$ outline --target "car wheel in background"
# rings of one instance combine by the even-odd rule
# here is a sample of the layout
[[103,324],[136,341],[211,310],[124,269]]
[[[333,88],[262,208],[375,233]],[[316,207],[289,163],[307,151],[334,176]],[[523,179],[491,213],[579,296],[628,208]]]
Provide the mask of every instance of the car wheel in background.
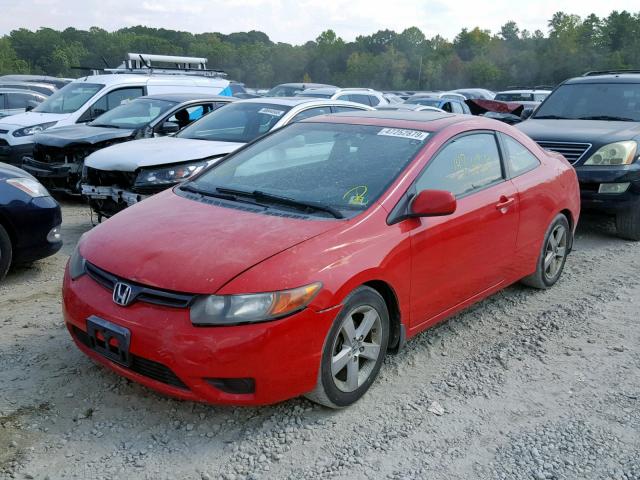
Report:
[[616,223],[617,235],[622,238],[635,241],[640,241],[640,208],[635,208],[616,214]]
[[572,241],[572,233],[566,215],[558,214],[551,223],[545,235],[541,251],[539,256],[535,273],[523,279],[522,283],[529,286],[540,289],[545,289],[549,288],[555,284],[561,276]]
[[325,341],[316,388],[305,396],[315,402],[333,408],[341,408],[351,405],[363,396],[376,378],[386,354],[389,334],[389,313],[384,300],[380,294],[371,288],[362,286],[348,296],[340,313],[336,318]]
[[4,278],[10,267],[12,259],[12,246],[10,238],[8,234],[4,228],[0,224],[0,281]]

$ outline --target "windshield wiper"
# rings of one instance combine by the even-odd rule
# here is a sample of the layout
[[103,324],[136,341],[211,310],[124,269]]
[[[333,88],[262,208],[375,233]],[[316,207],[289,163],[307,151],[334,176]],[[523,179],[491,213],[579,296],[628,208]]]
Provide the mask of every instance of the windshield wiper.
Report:
[[257,200],[270,201],[284,205],[293,207],[305,211],[313,210],[317,211],[321,211],[331,214],[334,218],[341,219],[345,217],[339,210],[328,205],[311,201],[304,201],[256,190],[252,191],[247,191],[221,187],[217,187],[216,191],[223,194],[246,196]]
[[89,126],[99,127],[110,128],[115,128],[117,129],[121,128],[121,127],[113,125],[103,124],[96,124],[92,122],[87,124]]
[[595,115],[593,116],[588,116],[580,117],[577,119],[582,120],[598,120],[619,121],[632,121],[630,122],[638,121],[631,118],[614,116],[604,115]]

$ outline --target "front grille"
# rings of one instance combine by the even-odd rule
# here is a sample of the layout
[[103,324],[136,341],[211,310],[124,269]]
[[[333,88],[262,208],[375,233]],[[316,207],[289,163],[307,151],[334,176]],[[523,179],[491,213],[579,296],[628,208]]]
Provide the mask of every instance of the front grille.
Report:
[[135,296],[133,300],[167,307],[178,308],[187,308],[191,303],[196,295],[180,293],[148,287],[119,277],[103,270],[89,262],[85,262],[85,269],[88,276],[108,290],[112,292],[115,286],[119,282],[123,282],[131,286]]
[[[130,353],[131,363],[130,367],[124,367],[134,372],[162,383],[185,390],[189,389],[177,376],[173,371],[163,364],[143,358]],[[74,326],[72,327],[74,335],[77,340],[88,348],[93,349],[89,335],[82,330]]]
[[115,186],[126,190],[130,190],[133,188],[137,174],[133,172],[109,171],[102,170],[86,167],[85,183],[95,186]]
[[550,150],[559,153],[565,157],[570,163],[574,164],[578,162],[593,145],[589,143],[565,142],[537,141],[538,144],[544,149]]

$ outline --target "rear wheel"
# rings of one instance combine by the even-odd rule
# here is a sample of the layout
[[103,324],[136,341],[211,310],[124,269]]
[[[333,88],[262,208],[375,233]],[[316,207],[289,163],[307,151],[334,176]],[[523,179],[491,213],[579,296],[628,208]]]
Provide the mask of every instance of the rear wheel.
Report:
[[522,283],[535,288],[544,289],[549,288],[555,284],[561,276],[571,244],[572,238],[572,233],[567,219],[563,214],[559,214],[553,220],[547,230],[537,264],[536,272],[522,280]]
[[389,316],[387,307],[381,295],[370,287],[359,287],[347,298],[341,311],[334,322],[325,341],[318,380],[315,389],[305,396],[315,402],[333,408],[341,408],[351,405],[363,396],[376,378],[386,354],[389,332]]
[[10,238],[8,234],[1,224],[0,227],[0,281],[4,278],[9,269],[12,259],[12,246]]
[[640,208],[633,208],[617,214],[616,217],[616,223],[617,235],[622,238],[635,241],[640,241]]

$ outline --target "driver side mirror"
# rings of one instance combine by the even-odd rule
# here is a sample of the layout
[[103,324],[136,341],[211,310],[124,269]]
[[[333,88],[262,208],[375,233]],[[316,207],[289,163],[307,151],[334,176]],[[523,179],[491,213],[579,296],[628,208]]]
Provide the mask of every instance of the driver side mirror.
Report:
[[178,124],[174,122],[169,121],[165,121],[162,125],[160,129],[160,133],[167,135],[175,133],[179,131],[180,129]]
[[533,114],[534,108],[528,107],[522,110],[520,117],[523,120],[525,120],[529,118]]
[[410,216],[415,217],[421,217],[444,216],[452,214],[457,210],[457,201],[452,192],[441,190],[422,190],[413,199],[409,208]]
[[32,104],[28,104],[25,109],[25,112],[28,112],[32,111],[35,107],[36,106]]

